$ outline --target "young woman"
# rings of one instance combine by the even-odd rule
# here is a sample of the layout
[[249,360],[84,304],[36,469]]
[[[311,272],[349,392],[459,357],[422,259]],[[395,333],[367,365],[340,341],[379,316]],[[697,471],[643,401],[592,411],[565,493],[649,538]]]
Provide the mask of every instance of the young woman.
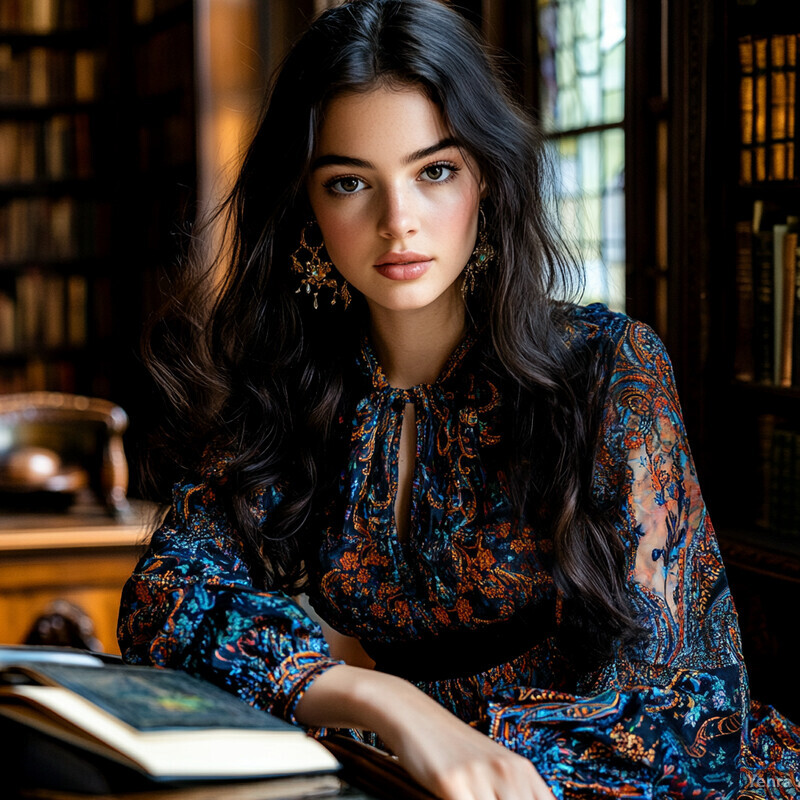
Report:
[[579,307],[567,301],[574,272],[547,212],[546,171],[532,126],[509,98],[468,24],[436,0],[356,0],[322,14],[294,47],[282,68],[226,209],[230,233],[221,283],[197,268],[150,341],[149,360],[168,401],[163,442],[176,479],[171,510],[125,590],[118,634],[127,661],[188,670],[233,692],[250,703],[312,728],[344,728],[382,742],[426,786],[446,800],[489,798],[788,796],[800,766],[800,732],[773,710],[750,705],[733,604],[690,456],[668,358],[652,330],[601,306]]

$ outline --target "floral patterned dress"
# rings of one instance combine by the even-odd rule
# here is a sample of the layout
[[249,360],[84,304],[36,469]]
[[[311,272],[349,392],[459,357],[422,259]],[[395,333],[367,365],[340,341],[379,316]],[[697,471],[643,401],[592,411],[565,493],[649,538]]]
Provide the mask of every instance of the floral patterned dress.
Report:
[[[713,529],[696,480],[668,356],[650,328],[595,304],[575,311],[572,333],[608,355],[609,374],[593,488],[597,502],[607,509],[624,545],[628,592],[647,634],[638,644],[618,648],[618,657],[590,675],[578,675],[559,646],[560,604],[547,564],[552,542],[512,517],[499,446],[503,428],[502,389],[481,369],[472,334],[459,345],[435,383],[403,390],[390,387],[368,343],[357,358],[368,387],[355,408],[348,459],[320,530],[311,532],[310,601],[316,613],[339,632],[358,638],[380,668],[407,678],[460,717],[532,761],[558,798],[747,798],[800,796],[800,730],[773,709],[750,702],[735,613]],[[123,592],[118,638],[126,661],[185,670],[219,685],[254,705],[294,721],[296,704],[317,676],[339,662],[331,657],[321,629],[291,596],[255,587],[236,535],[215,494],[221,468],[216,464],[195,480],[175,486],[173,506]],[[400,540],[394,520],[399,441],[406,403],[416,406],[416,456],[408,537]],[[253,497],[252,511],[265,527],[282,494],[275,486]]]

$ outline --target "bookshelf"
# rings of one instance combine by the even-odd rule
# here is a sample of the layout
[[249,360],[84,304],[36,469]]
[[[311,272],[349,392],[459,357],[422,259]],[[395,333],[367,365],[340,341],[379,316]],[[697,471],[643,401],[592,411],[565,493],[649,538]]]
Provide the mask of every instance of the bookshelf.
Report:
[[143,321],[161,299],[161,275],[175,259],[174,225],[180,217],[191,217],[196,179],[194,81],[193,4],[190,0],[120,0],[111,4],[96,0],[32,0],[0,4],[0,392],[46,390],[109,398],[123,407],[135,421],[145,403],[140,389],[144,377],[136,355]]
[[800,23],[776,0],[741,1],[734,3],[715,2],[708,23],[712,34],[707,71],[706,209],[704,238],[708,294],[707,323],[701,347],[706,347],[705,426],[700,455],[704,488],[717,529],[743,631],[743,644],[755,697],[772,702],[795,720],[800,714],[800,695],[789,667],[793,610],[800,598],[800,282],[797,266],[800,201],[797,58],[800,45]]
[[39,0],[29,3],[4,3],[0,12],[0,392],[50,388],[71,393],[80,389],[93,394],[98,387],[77,354],[106,339],[99,307],[103,304],[103,280],[95,281],[99,266],[109,256],[110,206],[106,153],[96,144],[109,134],[109,121],[105,106],[108,15],[101,12],[90,15],[89,2],[56,3]]
[[727,4],[719,10],[720,48],[726,68],[708,80],[719,79],[724,90],[709,108],[710,137],[720,142],[710,167],[719,177],[719,210],[709,221],[709,252],[718,254],[720,264],[709,266],[716,294],[711,304],[712,319],[718,323],[708,337],[710,353],[721,358],[710,374],[719,390],[708,392],[714,407],[723,404],[736,411],[737,429],[733,436],[728,417],[709,425],[709,447],[719,449],[713,464],[736,464],[736,468],[718,472],[711,489],[716,501],[718,526],[738,541],[758,541],[763,551],[789,554],[787,542],[800,541],[800,303],[796,302],[800,282],[797,267],[800,174],[797,143],[797,52],[800,45],[800,25],[774,0]]

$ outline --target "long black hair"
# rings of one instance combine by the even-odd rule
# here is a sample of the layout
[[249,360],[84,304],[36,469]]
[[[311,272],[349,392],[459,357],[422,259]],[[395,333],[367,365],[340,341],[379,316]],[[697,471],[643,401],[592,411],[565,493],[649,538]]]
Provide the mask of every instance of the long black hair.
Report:
[[[491,357],[487,363],[508,386],[508,459],[513,501],[519,513],[548,528],[554,541],[554,578],[576,628],[590,633],[599,651],[638,630],[624,588],[621,542],[592,501],[591,482],[602,401],[602,360],[587,348],[566,344],[570,297],[579,285],[578,273],[552,220],[549,171],[536,128],[511,98],[471,24],[438,0],[353,0],[320,15],[295,44],[281,66],[233,190],[217,216],[226,222],[225,245],[212,263],[197,249],[187,257],[185,280],[146,342],[146,360],[167,401],[160,440],[177,470],[196,468],[208,443],[229,456],[223,466],[211,471],[266,586],[292,589],[302,584],[303,540],[335,475],[341,418],[353,389],[347,371],[368,311],[357,295],[350,310],[322,302],[318,310],[296,293],[297,278],[288,267],[310,210],[304,186],[326,105],[338,95],[388,84],[417,87],[439,108],[452,135],[477,164],[486,187],[485,216],[497,259],[468,304],[468,314],[484,324]],[[255,491],[278,484],[284,496],[266,531],[255,521],[250,502]]]

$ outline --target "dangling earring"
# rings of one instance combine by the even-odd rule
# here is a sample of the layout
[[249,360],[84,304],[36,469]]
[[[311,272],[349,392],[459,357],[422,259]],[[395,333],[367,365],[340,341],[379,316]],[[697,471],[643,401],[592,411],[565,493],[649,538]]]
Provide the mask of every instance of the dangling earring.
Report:
[[496,255],[494,247],[489,243],[486,228],[486,220],[482,203],[479,208],[478,238],[476,245],[466,266],[463,271],[463,277],[461,287],[462,294],[465,298],[473,292],[480,276],[487,268]]
[[[333,290],[331,305],[335,305],[338,295],[343,299],[345,309],[349,306],[351,298],[347,282],[343,280],[341,287],[335,276],[329,276],[334,267],[332,263],[321,258],[320,253],[325,246],[320,232],[318,245],[309,244],[306,237],[309,229],[313,226],[319,227],[315,220],[311,220],[302,228],[299,247],[291,254],[292,270],[302,275],[301,281],[296,293],[300,293],[304,287],[307,294],[313,293],[313,308],[318,309],[318,293],[321,288],[327,287]],[[306,251],[305,257],[302,251]]]

